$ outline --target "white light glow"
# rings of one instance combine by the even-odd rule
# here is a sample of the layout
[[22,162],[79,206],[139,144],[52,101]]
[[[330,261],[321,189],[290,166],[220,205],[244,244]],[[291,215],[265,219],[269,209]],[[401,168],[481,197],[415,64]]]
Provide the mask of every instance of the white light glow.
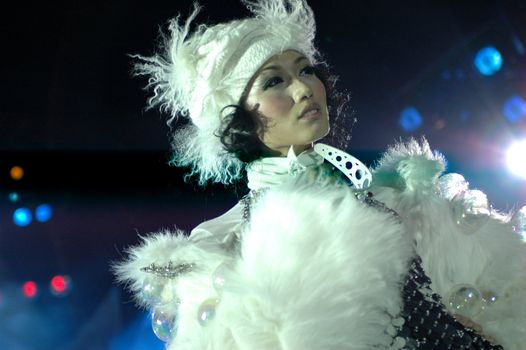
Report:
[[526,140],[518,142],[511,145],[507,152],[506,158],[508,167],[512,173],[518,176],[522,177],[526,179]]

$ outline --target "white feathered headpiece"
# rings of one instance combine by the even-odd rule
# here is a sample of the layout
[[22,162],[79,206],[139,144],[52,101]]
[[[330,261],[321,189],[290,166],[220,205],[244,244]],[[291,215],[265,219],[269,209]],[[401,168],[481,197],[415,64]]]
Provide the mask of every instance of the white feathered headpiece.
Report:
[[175,130],[173,137],[174,163],[179,166],[191,166],[191,175],[199,173],[199,184],[210,181],[228,184],[241,177],[243,163],[223,147],[217,134],[222,120],[228,112],[222,109],[229,105],[237,105],[247,84],[256,71],[271,57],[290,49],[303,53],[313,64],[317,63],[318,53],[313,44],[315,33],[315,22],[312,10],[304,0],[241,0],[255,17],[209,26],[201,25],[191,34],[190,25],[200,10],[200,6],[194,3],[194,10],[183,25],[179,25],[179,15],[170,21],[170,37],[166,39],[161,49],[166,52],[151,57],[133,56],[139,60],[135,67],[136,75],[145,75],[149,77],[147,88],[153,89],[153,95],[148,102],[149,107],[159,106],[161,110],[171,113],[170,122],[179,115],[189,118],[191,122],[183,128]]

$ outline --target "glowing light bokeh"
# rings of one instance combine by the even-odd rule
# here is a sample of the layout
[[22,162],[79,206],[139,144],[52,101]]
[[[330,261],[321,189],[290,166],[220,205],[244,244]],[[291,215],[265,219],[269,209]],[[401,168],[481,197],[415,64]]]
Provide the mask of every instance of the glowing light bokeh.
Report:
[[506,157],[507,165],[509,169],[512,173],[525,179],[526,179],[526,164],[525,160],[526,150],[526,140],[522,140],[524,141],[517,142],[511,145],[507,152]]
[[491,46],[487,46],[478,51],[475,56],[474,63],[477,69],[482,75],[489,76],[494,74],[500,70],[503,64],[503,59],[501,54],[495,47]]
[[35,211],[35,216],[37,221],[42,222],[46,222],[50,220],[53,214],[53,211],[51,206],[47,204],[42,204],[37,207]]
[[17,202],[19,198],[19,197],[18,193],[14,192],[10,192],[12,193],[9,193],[9,200],[12,202]]
[[506,100],[504,104],[502,112],[506,119],[512,123],[516,123],[526,117],[526,102],[521,96],[515,95]]
[[23,295],[27,298],[35,298],[38,292],[38,288],[37,284],[33,281],[28,281],[23,284],[22,289]]
[[403,130],[407,132],[411,132],[417,130],[421,126],[423,122],[423,118],[416,108],[412,107],[408,107],[403,109],[400,115],[399,123]]
[[514,34],[512,37],[512,41],[515,48],[518,54],[523,55],[524,55],[526,51],[524,46],[518,35]]
[[451,73],[450,71],[446,69],[441,72],[441,76],[442,80],[450,80],[451,78]]
[[14,211],[13,215],[13,219],[14,223],[18,226],[24,227],[29,225],[30,224],[32,220],[32,216],[31,211],[27,208],[19,208]]
[[50,284],[50,289],[52,293],[53,294],[57,296],[63,296],[67,294],[68,291],[69,293],[71,282],[69,276],[61,275],[56,275],[51,279]]
[[10,170],[10,175],[13,180],[18,181],[22,179],[24,175],[24,171],[22,167],[18,166],[13,166]]

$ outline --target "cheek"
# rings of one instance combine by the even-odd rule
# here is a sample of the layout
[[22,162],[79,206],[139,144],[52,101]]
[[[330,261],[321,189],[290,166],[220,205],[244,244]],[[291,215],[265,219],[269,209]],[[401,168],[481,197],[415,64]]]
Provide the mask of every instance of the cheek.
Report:
[[260,100],[259,112],[268,118],[272,119],[276,119],[285,118],[292,107],[290,99],[286,98],[282,96],[266,96]]
[[318,79],[315,80],[317,81],[313,84],[312,88],[314,96],[316,96],[323,99],[326,104],[326,92],[324,84]]

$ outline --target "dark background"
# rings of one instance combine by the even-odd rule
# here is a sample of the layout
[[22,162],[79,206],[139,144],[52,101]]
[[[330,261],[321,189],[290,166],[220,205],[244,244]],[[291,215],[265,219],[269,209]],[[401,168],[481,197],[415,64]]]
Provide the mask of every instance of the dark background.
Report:
[[[0,349],[122,349],[163,348],[150,331],[147,315],[135,309],[128,294],[113,283],[108,267],[111,260],[120,259],[124,246],[138,242],[137,235],[165,228],[190,229],[202,221],[218,215],[234,203],[243,192],[242,188],[215,186],[198,189],[194,182],[182,183],[184,171],[169,167],[169,130],[162,115],[155,111],[145,111],[145,79],[131,79],[129,53],[153,54],[160,29],[180,11],[185,18],[191,8],[191,1],[114,1],[101,2],[83,1],[19,2],[4,9],[0,26],[2,40],[0,102]],[[509,123],[502,114],[503,103],[513,94],[526,98],[526,60],[523,44],[526,40],[526,3],[522,1],[365,1],[310,0],[318,25],[317,45],[339,78],[339,89],[351,92],[351,105],[357,119],[349,151],[370,164],[396,139],[425,135],[433,147],[444,153],[450,162],[448,170],[463,173],[473,187],[483,189],[497,209],[510,210],[526,201],[525,181],[508,173],[504,160],[506,148],[513,140],[525,137],[526,122]],[[237,0],[208,1],[196,21],[213,24],[249,14]],[[488,44],[497,47],[505,60],[502,69],[491,77],[480,76],[472,62],[477,51]],[[55,213],[50,221],[18,228],[11,216],[17,207],[33,209],[43,202],[52,205]],[[423,125],[410,134],[398,125],[401,110],[412,105],[422,113]],[[73,285],[66,296],[56,297],[47,290],[50,277],[61,273],[70,276]],[[21,294],[21,284],[32,279],[40,287],[36,298],[28,299]],[[16,164],[23,167],[26,175],[19,182],[9,178],[9,169]],[[16,203],[7,199],[14,191],[20,196]]]

